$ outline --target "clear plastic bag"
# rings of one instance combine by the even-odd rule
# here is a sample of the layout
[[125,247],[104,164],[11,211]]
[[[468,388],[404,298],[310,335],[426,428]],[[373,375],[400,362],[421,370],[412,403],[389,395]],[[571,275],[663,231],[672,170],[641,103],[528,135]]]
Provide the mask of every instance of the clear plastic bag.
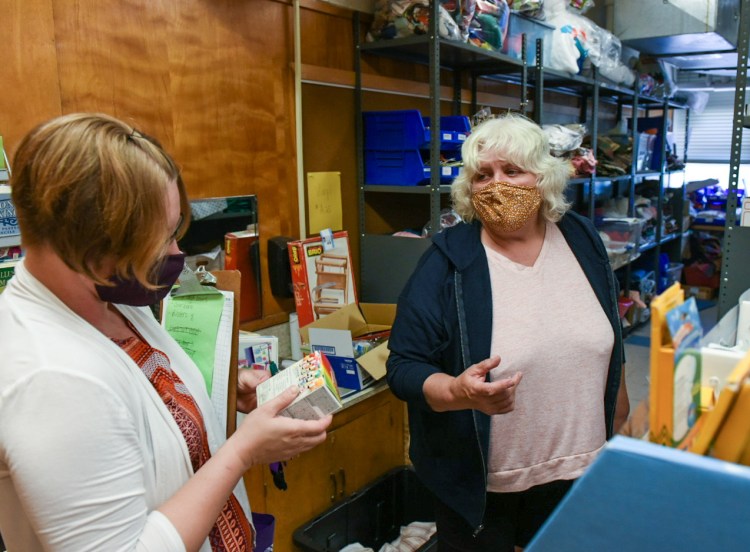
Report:
[[[440,224],[439,232],[446,228],[453,226],[463,221],[462,217],[451,208],[441,209]],[[428,237],[434,234],[430,220],[424,226],[422,232],[422,237]]]
[[586,126],[582,124],[572,124],[568,125],[552,124],[547,125],[543,125],[543,129],[548,139],[550,147],[551,153],[556,156],[561,156],[569,152],[575,151],[580,147],[587,132]]
[[[429,0],[377,0],[374,19],[366,38],[370,41],[398,38],[418,34],[425,34],[429,31],[430,5]],[[463,42],[467,41],[469,24],[473,17],[474,1],[458,2],[454,0],[444,0],[439,7],[439,16],[438,33],[443,38]]]

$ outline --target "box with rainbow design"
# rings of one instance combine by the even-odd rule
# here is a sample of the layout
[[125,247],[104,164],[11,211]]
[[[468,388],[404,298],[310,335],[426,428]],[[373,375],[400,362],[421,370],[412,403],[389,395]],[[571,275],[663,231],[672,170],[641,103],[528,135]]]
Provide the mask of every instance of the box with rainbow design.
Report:
[[282,415],[299,419],[318,419],[336,411],[341,407],[341,400],[333,371],[325,355],[319,352],[314,352],[304,357],[299,361],[281,371],[262,383],[256,388],[258,405],[265,403],[282,393],[288,388],[295,385],[299,387],[300,393],[292,403],[281,412]]

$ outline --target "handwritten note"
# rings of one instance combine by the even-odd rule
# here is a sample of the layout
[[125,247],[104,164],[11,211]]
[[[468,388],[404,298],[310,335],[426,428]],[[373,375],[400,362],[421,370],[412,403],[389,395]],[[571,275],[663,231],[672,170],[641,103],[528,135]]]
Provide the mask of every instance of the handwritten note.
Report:
[[309,232],[314,235],[325,229],[339,230],[343,227],[342,214],[340,172],[311,172],[307,174],[308,186],[309,220]]
[[225,297],[221,294],[208,294],[204,295],[173,296],[169,302],[164,321],[165,328],[197,366],[204,377],[209,396],[212,394],[213,377],[215,365],[215,355],[219,330],[219,324],[224,307]]

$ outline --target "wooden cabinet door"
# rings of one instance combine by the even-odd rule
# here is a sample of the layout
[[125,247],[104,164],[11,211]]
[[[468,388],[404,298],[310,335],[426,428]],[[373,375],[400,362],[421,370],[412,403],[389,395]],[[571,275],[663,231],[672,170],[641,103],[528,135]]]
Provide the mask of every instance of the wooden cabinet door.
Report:
[[295,549],[292,536],[294,531],[393,467],[404,463],[403,429],[404,417],[403,403],[397,399],[386,389],[336,414],[329,430],[326,442],[286,463],[284,475],[289,489],[283,492],[274,486],[271,474],[266,465],[262,472],[264,501],[256,499],[253,505],[260,512],[258,505],[264,503],[265,511],[276,516],[274,552],[290,552]]
[[288,489],[284,491],[277,489],[273,483],[270,472],[264,473],[267,512],[272,514],[276,517],[274,548],[274,552],[288,552],[293,550],[292,537],[294,530],[309,521],[317,514],[329,508],[337,498],[334,486],[335,474],[330,466],[333,448],[332,443],[335,437],[335,431],[331,431],[324,443],[286,463],[284,471]]
[[338,429],[330,436],[333,446],[332,467],[338,479],[338,499],[342,499],[364,486],[391,468],[403,463],[403,417],[399,418],[397,409],[401,405],[388,400]]

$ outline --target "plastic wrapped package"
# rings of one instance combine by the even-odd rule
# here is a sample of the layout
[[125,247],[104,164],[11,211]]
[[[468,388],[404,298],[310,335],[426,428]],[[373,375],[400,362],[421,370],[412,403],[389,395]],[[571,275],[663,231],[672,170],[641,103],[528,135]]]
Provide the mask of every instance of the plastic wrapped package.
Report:
[[[366,38],[368,41],[372,41],[410,36],[414,34],[426,34],[429,30],[430,6],[429,0],[377,0],[376,3],[373,22]],[[439,9],[439,22],[438,29],[440,37],[465,43],[468,37],[468,28],[474,14],[475,1],[442,0]]]
[[468,41],[477,46],[492,50],[500,50],[503,46],[508,28],[510,10],[505,0],[476,0],[474,14],[469,27],[468,37]]
[[561,124],[550,124],[543,125],[543,129],[548,139],[550,147],[551,153],[557,157],[576,150],[580,147],[587,132],[585,125],[581,124],[559,125]]
[[544,0],[508,0],[509,7],[514,11],[536,19],[545,20],[544,4]]
[[587,38],[586,33],[590,26],[586,19],[567,10],[565,0],[548,0],[545,4],[546,22],[556,27],[552,35],[551,53],[548,68],[575,74],[579,73],[588,54]]
[[[438,232],[462,222],[462,217],[452,209],[441,209],[440,226]],[[422,237],[428,237],[434,234],[430,221],[424,225],[422,232]]]

